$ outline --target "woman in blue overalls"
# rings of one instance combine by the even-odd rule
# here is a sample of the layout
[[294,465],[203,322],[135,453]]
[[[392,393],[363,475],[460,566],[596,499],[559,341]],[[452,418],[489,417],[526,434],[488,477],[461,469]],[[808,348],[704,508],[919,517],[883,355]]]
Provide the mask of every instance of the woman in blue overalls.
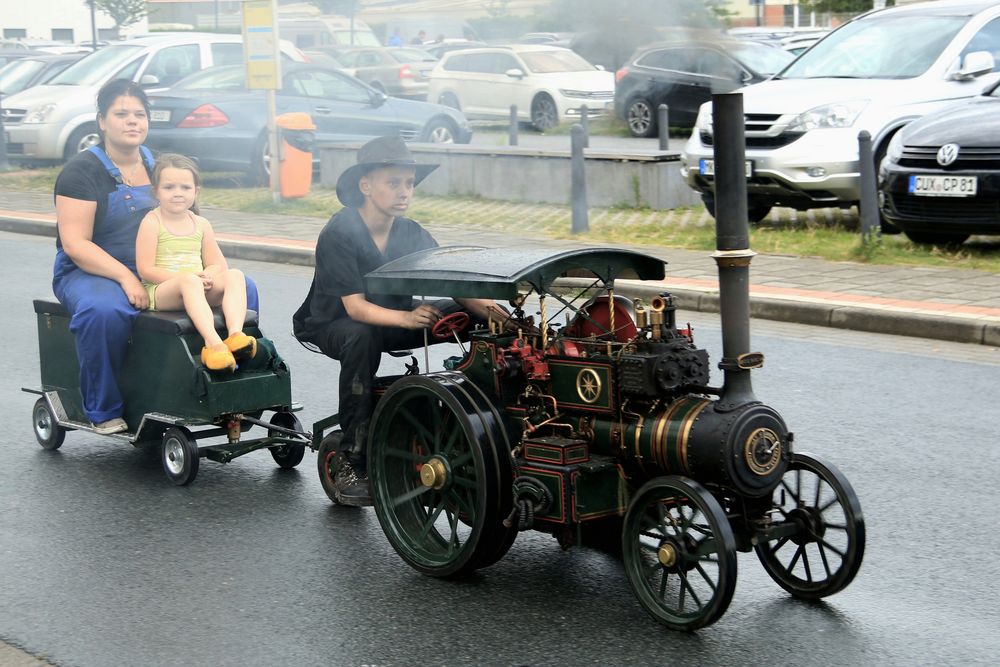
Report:
[[[103,142],[72,158],[60,173],[55,186],[58,237],[53,282],[54,294],[71,313],[70,330],[75,336],[84,409],[97,433],[106,434],[128,430],[123,418],[124,407],[117,377],[125,356],[132,325],[138,312],[149,307],[147,294],[135,271],[135,243],[139,224],[148,210],[156,205],[149,182],[154,158],[143,144],[148,131],[149,102],[139,85],[124,79],[114,79],[99,90],[97,119]],[[256,310],[258,305],[256,286],[247,278],[248,308]]]

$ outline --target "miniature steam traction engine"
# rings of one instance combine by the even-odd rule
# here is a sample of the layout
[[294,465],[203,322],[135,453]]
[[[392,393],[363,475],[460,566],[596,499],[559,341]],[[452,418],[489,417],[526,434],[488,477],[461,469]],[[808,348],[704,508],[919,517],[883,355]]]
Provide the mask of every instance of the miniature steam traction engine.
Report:
[[[798,598],[819,598],[838,592],[854,579],[864,556],[865,528],[858,500],[846,478],[833,465],[793,449],[793,437],[779,413],[753,396],[749,372],[763,363],[763,356],[749,351],[748,239],[745,195],[725,193],[722,179],[742,180],[742,141],[739,160],[718,163],[720,301],[723,331],[723,387],[709,386],[709,354],[696,346],[690,329],[677,326],[671,295],[664,293],[643,304],[614,295],[615,279],[635,275],[642,280],[664,279],[662,260],[623,250],[591,249],[553,254],[529,251],[496,251],[472,247],[437,248],[396,260],[365,277],[370,292],[506,299],[515,307],[510,319],[473,330],[463,355],[446,360],[446,371],[395,379],[379,400],[369,430],[369,470],[375,508],[383,530],[398,554],[419,572],[446,578],[493,564],[506,554],[521,529],[551,532],[568,548],[590,529],[619,531],[626,576],[641,605],[663,625],[689,631],[713,623],[725,613],[735,589],[738,551],[755,551],[769,576]],[[579,306],[554,284],[559,277],[589,275],[598,294]],[[448,336],[467,323],[462,313],[440,320],[434,333]],[[538,299],[538,322],[522,312],[528,295]],[[726,136],[716,116],[716,136]]]

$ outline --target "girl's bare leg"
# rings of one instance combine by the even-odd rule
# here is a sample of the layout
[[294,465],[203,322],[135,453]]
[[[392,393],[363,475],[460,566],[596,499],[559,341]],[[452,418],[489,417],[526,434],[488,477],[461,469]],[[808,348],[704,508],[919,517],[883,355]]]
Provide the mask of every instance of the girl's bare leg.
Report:
[[207,347],[220,344],[222,340],[215,329],[214,318],[201,278],[193,274],[188,274],[175,277],[161,283],[157,287],[155,293],[156,309],[161,310],[185,310],[196,329],[203,338]]

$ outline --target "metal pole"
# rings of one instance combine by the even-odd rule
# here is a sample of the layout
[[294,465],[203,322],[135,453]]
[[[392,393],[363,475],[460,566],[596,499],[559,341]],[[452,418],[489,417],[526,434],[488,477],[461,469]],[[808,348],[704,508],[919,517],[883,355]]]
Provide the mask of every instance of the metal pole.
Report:
[[510,107],[510,111],[508,135],[508,144],[511,146],[518,146],[518,126],[517,105],[513,103]]
[[581,118],[581,125],[583,129],[583,148],[589,148],[589,111],[587,105],[583,104],[580,108]]
[[575,234],[589,231],[584,156],[584,128],[579,124],[574,124],[571,129],[571,192],[572,224],[571,231]]
[[280,171],[281,153],[279,133],[276,121],[276,91],[268,88],[266,95],[269,135],[268,139],[270,156],[269,166],[270,170],[270,185],[273,203],[281,203],[280,186]]
[[92,50],[97,51],[97,42],[96,15],[96,11],[95,0],[87,0],[90,8],[90,13],[92,36]]
[[6,135],[4,131],[3,114],[2,91],[0,91],[0,171],[5,171],[9,169],[9,165],[6,146]]
[[720,365],[724,372],[724,390],[719,403],[719,410],[731,410],[754,400],[749,369],[739,362],[742,356],[749,352],[750,338],[749,267],[754,253],[749,247],[749,230],[745,168],[745,133],[742,95],[738,93],[713,95],[714,148],[717,249],[713,256],[718,266],[720,294],[720,311],[723,336],[723,358]]
[[664,151],[669,150],[669,112],[668,105],[664,104],[659,104],[657,111],[658,134],[659,140],[659,150]]
[[876,167],[873,156],[871,134],[863,129],[858,135],[859,149],[860,203],[859,203],[862,240],[865,244],[878,241],[880,229],[880,217],[877,200]]
[[219,27],[219,0],[214,0],[214,31],[218,33]]

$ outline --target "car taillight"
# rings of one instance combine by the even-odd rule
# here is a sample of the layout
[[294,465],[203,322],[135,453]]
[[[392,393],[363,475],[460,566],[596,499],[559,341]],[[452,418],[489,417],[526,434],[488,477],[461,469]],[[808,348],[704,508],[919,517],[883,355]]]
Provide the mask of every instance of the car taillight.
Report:
[[620,82],[629,72],[628,68],[624,67],[616,71],[615,77],[616,83]]
[[180,128],[200,128],[215,127],[227,124],[229,121],[228,117],[220,110],[212,104],[205,104],[198,107],[188,114],[177,126]]
[[400,79],[410,78],[414,78],[414,74],[409,64],[404,64],[399,68],[399,72],[398,74]]

